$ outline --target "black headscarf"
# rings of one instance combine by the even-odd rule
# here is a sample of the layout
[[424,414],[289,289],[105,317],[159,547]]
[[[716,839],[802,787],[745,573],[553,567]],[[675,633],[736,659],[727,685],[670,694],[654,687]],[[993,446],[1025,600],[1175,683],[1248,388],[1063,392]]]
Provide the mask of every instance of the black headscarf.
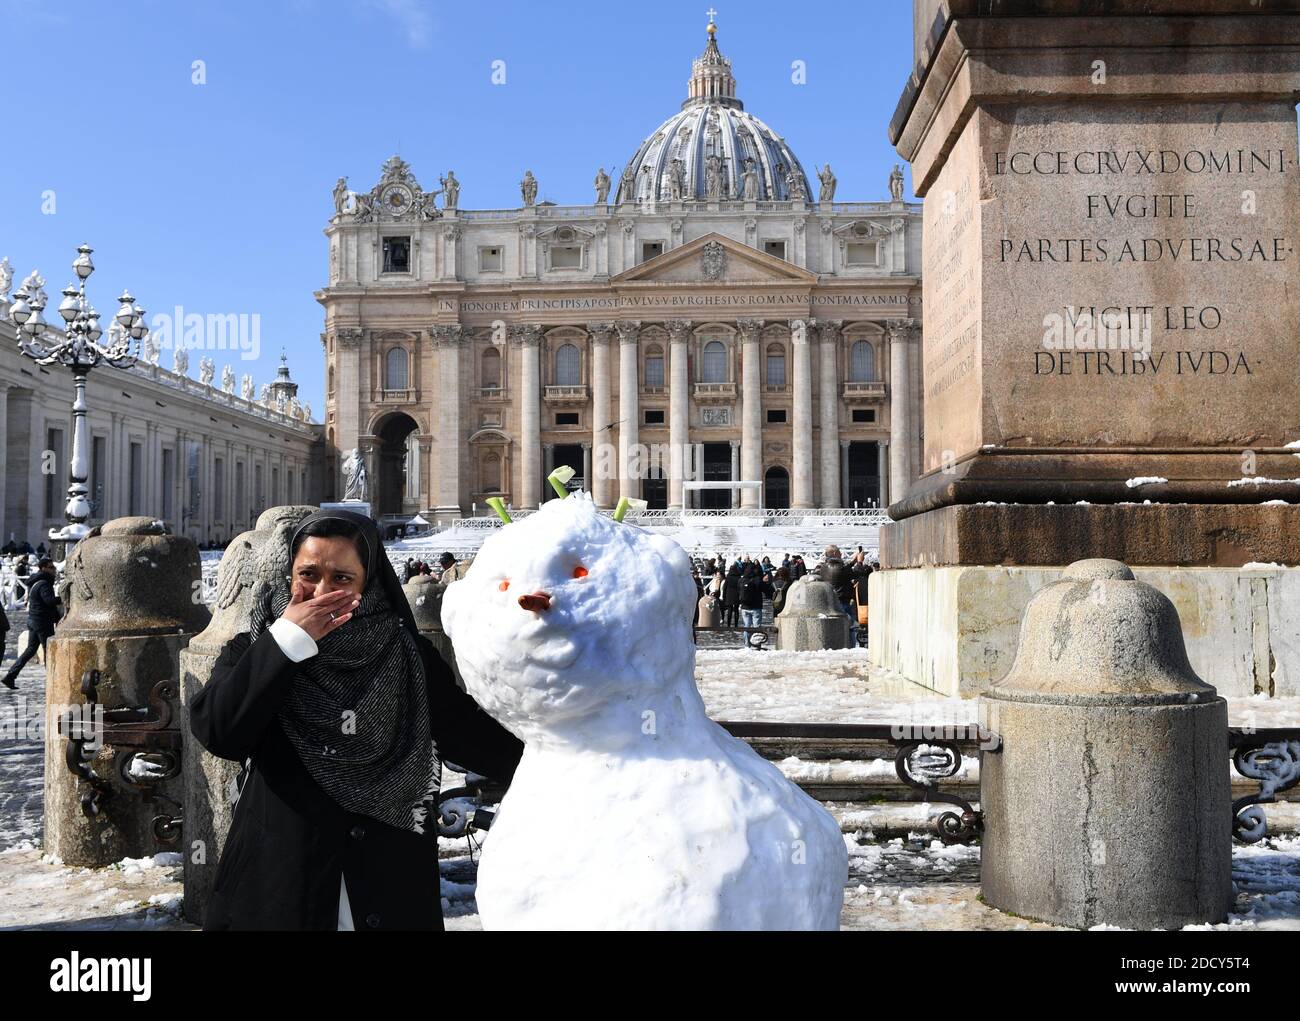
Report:
[[[431,734],[426,680],[414,618],[395,572],[385,554],[377,527],[370,518],[343,510],[313,512],[290,534],[284,560],[291,564],[294,540],[310,523],[335,519],[354,525],[362,539],[365,580],[360,603],[350,620],[317,641],[318,654],[297,664],[292,687],[276,718],[314,781],[344,809],[375,818],[399,828],[423,833],[425,821],[435,809],[440,781],[440,765]],[[290,602],[291,577],[265,584],[255,597],[250,617],[250,635],[255,641],[284,611]]]

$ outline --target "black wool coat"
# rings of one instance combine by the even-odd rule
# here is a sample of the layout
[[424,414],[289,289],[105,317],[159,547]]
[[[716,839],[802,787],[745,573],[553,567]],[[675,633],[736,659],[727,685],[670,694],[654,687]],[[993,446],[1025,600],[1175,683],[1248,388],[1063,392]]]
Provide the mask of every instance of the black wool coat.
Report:
[[29,630],[34,630],[43,637],[51,637],[54,633],[56,623],[61,619],[62,613],[59,600],[55,592],[52,578],[47,573],[39,572],[29,586],[27,618]]
[[[430,813],[423,836],[344,809],[311,778],[275,717],[292,684],[295,664],[285,656],[268,629],[254,643],[245,632],[222,648],[211,679],[190,703],[189,719],[192,735],[212,754],[238,762],[252,756],[252,768],[235,808],[231,829],[217,867],[213,893],[205,914],[204,929],[336,930],[341,871],[346,880],[350,908],[356,930],[442,930],[435,812]],[[440,758],[506,783],[510,781],[524,745],[490,717],[455,684],[451,671],[426,638],[417,637],[428,683],[431,730]]]

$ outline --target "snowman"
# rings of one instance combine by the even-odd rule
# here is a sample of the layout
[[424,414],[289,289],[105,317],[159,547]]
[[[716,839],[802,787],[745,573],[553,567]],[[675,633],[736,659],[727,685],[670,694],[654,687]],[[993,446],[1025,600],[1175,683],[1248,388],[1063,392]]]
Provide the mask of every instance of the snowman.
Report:
[[829,813],[745,744],[710,720],[694,681],[693,609],[697,597],[687,555],[673,540],[600,514],[586,494],[577,492],[499,530],[486,540],[466,576],[446,588],[441,617],[468,689],[480,705],[527,744],[486,843],[478,875],[477,900],[485,929],[837,929],[847,875],[847,852],[838,826]]

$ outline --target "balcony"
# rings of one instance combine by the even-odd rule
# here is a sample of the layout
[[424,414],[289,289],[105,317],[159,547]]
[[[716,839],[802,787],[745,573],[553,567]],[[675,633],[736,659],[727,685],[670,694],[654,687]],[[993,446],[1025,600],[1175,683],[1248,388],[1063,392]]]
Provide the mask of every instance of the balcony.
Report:
[[647,384],[641,386],[640,393],[645,396],[661,396],[668,393],[666,385],[660,384]]
[[886,397],[887,384],[883,381],[869,381],[865,382],[844,382],[841,394],[846,398],[877,400],[882,400]]
[[504,387],[496,386],[478,388],[478,396],[480,400],[497,401],[505,401],[508,395]]
[[706,403],[721,403],[733,401],[736,396],[736,382],[707,383],[698,381],[694,386],[694,395],[697,402]]
[[763,387],[764,393],[771,394],[784,394],[789,392],[789,384],[783,383],[766,383]]
[[411,404],[417,402],[417,394],[416,390],[409,388],[405,389],[380,389],[377,393],[376,400],[381,403],[404,404]]
[[562,405],[585,404],[588,398],[588,388],[584,385],[549,385],[544,388],[544,401],[550,405]]

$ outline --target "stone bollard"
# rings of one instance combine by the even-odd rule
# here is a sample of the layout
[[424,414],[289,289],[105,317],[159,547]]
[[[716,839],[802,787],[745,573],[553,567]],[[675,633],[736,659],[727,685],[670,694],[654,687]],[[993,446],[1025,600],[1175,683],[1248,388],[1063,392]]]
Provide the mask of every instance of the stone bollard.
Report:
[[811,575],[806,575],[790,584],[786,589],[784,609],[776,619],[778,631],[777,650],[808,651],[846,648],[850,646],[850,621],[841,608],[834,590],[829,584]]
[[[169,533],[163,523],[147,516],[114,519],[91,531],[72,551],[66,563],[66,615],[47,647],[44,849],[68,865],[105,866],[129,857],[146,857],[163,850],[180,850],[183,785],[183,751],[188,736],[178,705],[178,653],[210,620],[201,598],[200,557],[193,541]],[[79,757],[68,741],[85,740]]]
[[457,684],[463,691],[465,686],[458,670],[453,647],[441,624],[441,605],[446,586],[429,575],[415,575],[406,584],[403,589],[411,608],[420,634],[429,639],[445,661],[451,668]]
[[984,900],[992,906],[1030,918],[1081,928],[1104,924],[1130,928],[1168,928],[1223,921],[1233,901],[1227,708],[1224,700],[1195,674],[1187,659],[1179,617],[1171,601],[1116,560],[1078,561],[1032,598],[1023,617],[1016,659],[1006,677],[983,696],[981,720],[1002,736],[1002,751],[981,757],[981,797],[984,825],[981,874]]
[[707,594],[700,597],[698,604],[698,627],[717,627],[717,601]]
[[189,735],[188,705],[210,677],[223,645],[248,628],[252,591],[259,580],[289,573],[289,564],[262,547],[277,533],[292,532],[316,507],[298,505],[271,507],[260,515],[253,530],[243,532],[230,542],[222,557],[219,569],[217,599],[210,625],[193,638],[181,656],[181,703],[185,710],[185,808],[184,915],[190,921],[201,925],[215,876],[216,868],[232,819],[235,783],[242,764],[214,757]]

